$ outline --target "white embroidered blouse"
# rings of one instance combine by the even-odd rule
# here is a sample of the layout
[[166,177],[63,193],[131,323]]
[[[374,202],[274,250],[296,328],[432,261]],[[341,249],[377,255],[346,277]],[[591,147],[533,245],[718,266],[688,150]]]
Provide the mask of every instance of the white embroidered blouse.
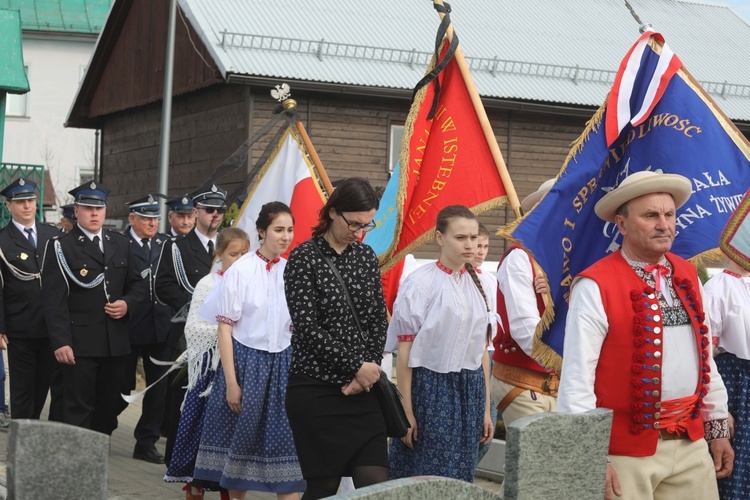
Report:
[[487,345],[487,323],[491,324],[493,337],[497,328],[496,295],[492,277],[486,274],[478,274],[489,303],[489,314],[484,300],[472,278],[465,270],[454,272],[437,263],[425,265],[411,273],[400,287],[394,306],[392,320],[389,327],[387,345],[392,344],[396,338],[402,341],[413,341],[408,367],[424,367],[439,373],[457,372],[466,369],[474,370],[480,367],[483,354]]

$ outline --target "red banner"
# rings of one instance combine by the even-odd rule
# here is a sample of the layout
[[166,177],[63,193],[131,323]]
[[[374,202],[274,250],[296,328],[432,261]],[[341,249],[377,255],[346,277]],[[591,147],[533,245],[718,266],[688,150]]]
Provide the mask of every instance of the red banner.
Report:
[[430,121],[427,117],[435,95],[435,81],[424,87],[417,93],[406,122],[404,140],[402,145],[398,200],[399,216],[394,243],[386,254],[381,256],[381,270],[387,269],[415,248],[432,239],[437,215],[442,208],[456,204],[466,205],[476,214],[507,204],[506,193],[467,87],[454,57],[437,77],[440,82],[439,100],[435,115]]

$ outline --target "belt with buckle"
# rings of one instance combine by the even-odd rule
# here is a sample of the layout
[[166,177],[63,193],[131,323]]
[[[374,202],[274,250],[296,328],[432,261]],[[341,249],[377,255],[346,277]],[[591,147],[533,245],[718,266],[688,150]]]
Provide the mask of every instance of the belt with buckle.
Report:
[[557,397],[557,391],[559,384],[559,379],[557,375],[553,373],[544,373],[525,368],[518,367],[496,362],[493,367],[492,374],[495,378],[512,385],[555,397]]

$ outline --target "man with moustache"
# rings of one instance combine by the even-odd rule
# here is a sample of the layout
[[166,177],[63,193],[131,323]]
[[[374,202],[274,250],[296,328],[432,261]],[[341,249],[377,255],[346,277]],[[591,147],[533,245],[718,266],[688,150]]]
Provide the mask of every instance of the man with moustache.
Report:
[[[158,200],[164,195],[149,195],[129,203],[129,226],[124,232],[130,242],[133,258],[142,277],[148,288],[148,295],[144,301],[131,310],[128,328],[130,337],[131,353],[128,357],[126,367],[126,384],[124,389],[126,393],[135,389],[138,358],[142,358],[146,383],[150,388],[143,397],[141,416],[134,430],[136,444],[133,453],[133,458],[159,464],[164,462],[163,456],[157,451],[155,444],[160,436],[160,426],[164,412],[167,389],[167,380],[159,380],[167,370],[165,366],[155,364],[151,359],[167,361],[171,354],[167,343],[170,329],[172,313],[169,307],[157,301],[154,294],[154,285],[157,266],[162,248],[169,239],[167,235],[157,233],[160,216],[160,208]],[[121,400],[118,413],[122,412],[128,405],[125,401]]]
[[46,323],[56,359],[62,365],[64,393],[64,422],[110,435],[116,425],[116,406],[123,386],[127,356],[130,352],[128,333],[128,312],[134,310],[147,296],[147,288],[135,264],[128,239],[120,233],[102,229],[106,215],[106,204],[110,188],[93,180],[68,192],[74,197],[77,224],[70,232],[48,242],[43,272]]
[[676,210],[691,197],[692,181],[680,175],[640,171],[632,174],[597,202],[593,211],[603,220],[616,224],[623,238],[620,249],[598,261],[578,275],[571,286],[570,308],[567,317],[558,407],[560,413],[580,413],[599,407],[613,409],[613,419],[606,476],[605,498],[646,499],[697,498],[718,499],[717,479],[732,473],[734,454],[729,439],[727,393],[711,354],[711,339],[703,306],[703,295],[695,267],[670,251],[676,232]]
[[[197,190],[191,197],[195,210],[196,225],[188,234],[174,238],[163,248],[156,277],[155,292],[160,302],[169,305],[178,316],[187,317],[184,307],[189,306],[194,288],[200,279],[209,273],[212,265],[218,230],[226,210],[226,191],[212,184],[210,187]],[[179,421],[180,406],[184,398],[184,383],[175,377],[169,381],[168,408],[168,416],[167,443],[165,453],[165,462],[169,464]],[[169,342],[174,359],[185,350],[184,337],[184,318],[171,329]]]
[[166,203],[169,208],[168,215],[168,221],[170,225],[169,236],[176,237],[180,235],[187,235],[195,226],[195,207],[191,196],[187,194],[170,200]]
[[[0,231],[0,249],[2,253],[0,268],[2,283],[0,290],[0,339],[7,344],[10,381],[10,403],[15,419],[38,419],[45,403],[56,361],[51,349],[42,307],[41,270],[46,242],[60,233],[55,227],[36,222],[37,204],[36,184],[31,180],[19,178],[0,192],[6,198],[6,206],[12,217],[11,222]],[[3,413],[0,417],[0,427],[5,416]]]

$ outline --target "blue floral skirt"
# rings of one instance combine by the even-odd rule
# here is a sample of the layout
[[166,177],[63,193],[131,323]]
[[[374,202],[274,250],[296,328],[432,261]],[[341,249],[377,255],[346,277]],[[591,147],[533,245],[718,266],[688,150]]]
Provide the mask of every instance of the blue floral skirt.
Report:
[[[195,386],[187,392],[185,398],[180,417],[178,430],[172,454],[164,481],[171,482],[192,482],[194,468],[204,422],[205,409],[209,396],[199,396],[210,386],[217,372],[209,369],[205,375],[198,379]],[[209,363],[208,355],[204,354],[203,362],[205,367]]]
[[728,407],[735,420],[735,430],[732,444],[735,454],[734,467],[731,475],[718,481],[719,493],[722,500],[750,498],[750,361],[739,358],[732,354],[726,353],[718,356],[715,361],[728,392]]
[[272,353],[247,347],[233,339],[234,364],[238,383],[242,389],[242,409],[239,415],[232,412],[226,400],[226,381],[221,364],[218,369],[215,383],[210,395],[194,473],[196,479],[215,481],[227,489],[276,493],[287,493],[304,491],[306,485],[303,479],[285,409],[285,397],[291,353],[291,347],[279,353]]
[[443,476],[473,482],[477,459],[477,452],[484,420],[485,396],[485,382],[483,369],[446,373],[440,373],[419,367],[412,370],[412,406],[417,423],[418,438],[413,449],[409,449],[398,439],[392,439],[390,450],[390,467],[391,479],[425,475]]

